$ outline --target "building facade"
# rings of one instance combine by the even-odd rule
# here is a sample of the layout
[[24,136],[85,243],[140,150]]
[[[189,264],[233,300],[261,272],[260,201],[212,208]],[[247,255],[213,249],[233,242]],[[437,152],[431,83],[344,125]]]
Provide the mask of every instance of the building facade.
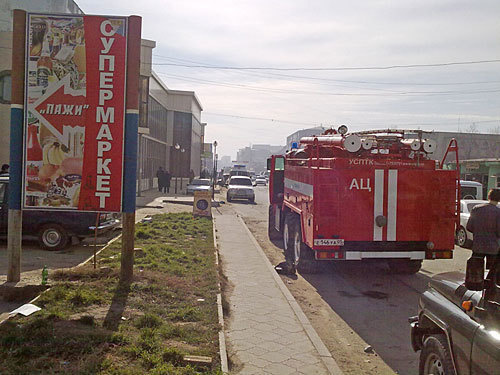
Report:
[[267,158],[274,154],[281,154],[284,148],[283,146],[274,146],[267,144],[256,144],[249,147],[245,147],[241,149],[237,152],[237,159],[236,161],[240,164],[245,164],[249,170],[259,173],[267,170]]
[[[192,173],[197,176],[201,173],[202,164],[201,159],[203,147],[205,123],[201,123],[202,106],[193,91],[170,90],[155,72],[145,70],[141,75],[139,146],[138,159],[140,182],[138,187],[141,191],[153,188],[157,186],[156,174],[160,166],[169,172],[172,177],[189,178]],[[151,67],[151,63],[143,65]],[[155,47],[150,44],[151,49]]]

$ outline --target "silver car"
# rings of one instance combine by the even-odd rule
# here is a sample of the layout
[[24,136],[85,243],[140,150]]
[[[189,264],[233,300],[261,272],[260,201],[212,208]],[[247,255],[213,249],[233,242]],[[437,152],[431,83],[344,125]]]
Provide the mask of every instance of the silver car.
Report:
[[252,181],[250,177],[242,176],[233,176],[229,181],[227,193],[227,201],[230,202],[235,199],[246,199],[251,202],[255,202],[255,195]]
[[193,179],[189,185],[187,185],[187,191],[186,191],[188,195],[193,195],[195,191],[211,191],[212,188],[210,179]]

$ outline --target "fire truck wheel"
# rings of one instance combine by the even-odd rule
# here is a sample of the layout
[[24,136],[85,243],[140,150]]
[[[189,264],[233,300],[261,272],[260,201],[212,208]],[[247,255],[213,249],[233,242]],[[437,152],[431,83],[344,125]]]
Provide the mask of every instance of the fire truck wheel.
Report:
[[285,216],[284,220],[283,231],[283,246],[285,254],[286,259],[293,259],[292,255],[293,253],[293,227],[292,223],[294,214],[289,213]]
[[298,215],[293,215],[291,226],[292,232],[292,256],[297,269],[300,273],[307,274],[313,274],[321,272],[321,262],[315,260],[313,251],[304,243],[302,238],[300,218]]
[[389,268],[392,273],[397,274],[414,274],[418,272],[421,268],[422,264],[422,260],[398,259],[389,259],[387,263]]
[[283,235],[281,231],[277,231],[275,228],[275,212],[272,205],[269,206],[268,227],[268,233],[269,239],[274,240],[279,240],[283,238]]

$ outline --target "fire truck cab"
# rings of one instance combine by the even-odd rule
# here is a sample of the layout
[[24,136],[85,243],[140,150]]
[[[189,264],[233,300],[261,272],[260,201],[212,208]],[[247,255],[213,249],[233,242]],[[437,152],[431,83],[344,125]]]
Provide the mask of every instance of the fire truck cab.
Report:
[[385,259],[393,272],[412,274],[418,272],[424,259],[436,259],[451,258],[454,245],[455,226],[459,217],[459,170],[444,170],[443,164],[449,152],[454,151],[458,163],[458,150],[456,141],[452,139],[441,164],[429,156],[436,150],[436,142],[430,139],[425,140],[423,131],[380,130],[347,134],[347,129],[344,125],[339,130],[331,129],[319,136],[301,138],[300,147],[295,148],[283,155],[274,155],[267,161],[270,172],[269,189],[269,238],[274,239],[283,239],[284,251],[302,273],[315,272],[322,261]]

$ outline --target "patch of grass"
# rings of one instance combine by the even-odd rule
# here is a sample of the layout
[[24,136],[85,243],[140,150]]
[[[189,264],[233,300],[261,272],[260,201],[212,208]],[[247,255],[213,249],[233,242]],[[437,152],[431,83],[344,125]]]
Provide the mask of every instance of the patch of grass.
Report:
[[157,328],[161,326],[162,324],[162,320],[159,316],[152,313],[148,313],[139,317],[137,320],[136,324],[135,324],[137,328]]
[[[62,272],[55,272],[51,275],[52,285],[37,301],[42,310],[28,317],[15,317],[0,327],[0,366],[2,374],[92,374],[105,375],[154,374],[158,375],[221,374],[218,361],[218,324],[216,303],[217,277],[214,261],[212,221],[205,218],[193,218],[189,213],[156,215],[149,223],[136,224],[136,247],[142,248],[144,254],[136,259],[133,282],[129,284],[119,284],[121,242],[116,241],[100,254],[99,266],[96,270],[90,265]],[[210,369],[196,369],[183,363],[182,358],[186,354],[210,356],[215,360]]]

